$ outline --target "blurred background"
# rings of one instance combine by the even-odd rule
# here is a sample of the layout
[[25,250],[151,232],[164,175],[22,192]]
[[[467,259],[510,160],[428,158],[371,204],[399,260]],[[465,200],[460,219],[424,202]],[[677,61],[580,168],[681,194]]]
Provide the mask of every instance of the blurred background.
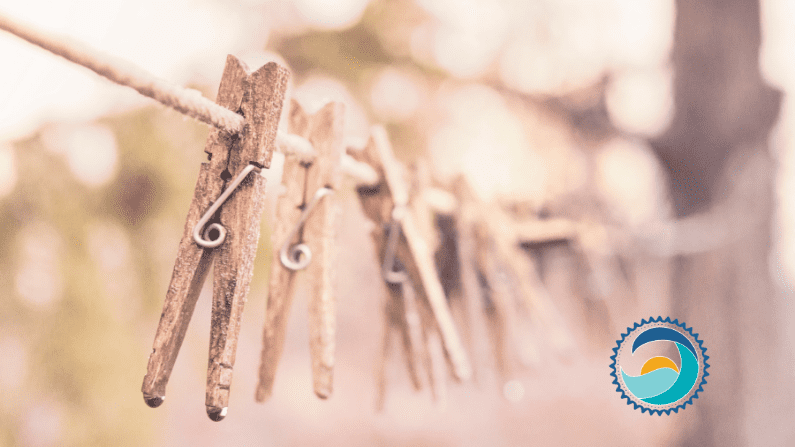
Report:
[[[351,180],[340,196],[343,210],[338,238],[338,349],[334,396],[320,402],[311,390],[305,296],[297,295],[272,399],[262,406],[253,402],[271,252],[274,191],[272,187],[239,345],[229,417],[217,424],[205,417],[204,399],[211,284],[206,284],[169,384],[167,403],[154,411],[143,403],[140,387],[203,152],[207,127],[0,31],[0,440],[0,445],[472,445],[795,445],[795,326],[791,304],[795,271],[795,124],[794,3],[787,0],[299,0],[31,0],[24,2],[3,1],[1,13],[47,31],[62,34],[134,63],[164,79],[215,96],[226,54],[235,54],[254,68],[274,59],[292,69],[291,94],[312,111],[329,99],[346,102],[346,143],[363,147],[371,124],[385,124],[401,161],[426,160],[441,181],[463,173],[483,199],[522,203],[532,216],[566,217],[600,226],[580,243],[589,256],[564,244],[533,248],[546,287],[576,345],[564,356],[540,346],[537,362],[505,383],[494,371],[492,358],[478,358],[477,382],[451,385],[444,400],[413,390],[398,357],[389,362],[386,404],[381,413],[375,411],[375,361],[380,349],[384,292],[374,249]],[[609,357],[621,332],[640,319],[660,315],[684,320],[704,339],[711,366],[704,393],[677,415],[651,417],[626,405],[611,383]],[[268,185],[279,182],[281,157],[277,155]]]

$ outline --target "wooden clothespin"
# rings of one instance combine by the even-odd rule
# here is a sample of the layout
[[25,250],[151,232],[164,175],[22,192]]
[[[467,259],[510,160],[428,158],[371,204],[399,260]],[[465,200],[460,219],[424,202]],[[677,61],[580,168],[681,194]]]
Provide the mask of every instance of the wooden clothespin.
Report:
[[[459,177],[454,183],[453,188],[459,202],[457,217],[459,221],[458,228],[463,249],[461,262],[468,276],[474,275],[475,279],[462,278],[473,314],[482,314],[484,319],[499,378],[503,382],[510,380],[515,372],[515,356],[519,344],[527,344],[529,340],[521,338],[516,329],[517,310],[510,284],[503,271],[503,267],[496,256],[494,241],[489,229],[483,221],[482,210],[474,192],[463,177]],[[477,312],[478,306],[483,312]]]
[[[466,380],[472,375],[469,361],[454,323],[434,264],[433,253],[416,222],[413,213],[409,208],[409,186],[401,166],[395,158],[384,129],[374,126],[370,141],[362,152],[353,154],[358,160],[369,164],[379,173],[380,183],[361,187],[358,191],[365,215],[376,223],[373,235],[380,257],[383,261],[382,270],[387,283],[400,284],[405,282],[415,289],[418,299],[418,311],[421,319],[425,307],[434,333],[437,331],[454,376],[459,380]],[[391,300],[405,303],[405,292],[401,298],[401,288],[390,287]],[[404,331],[404,340],[413,338]],[[400,271],[394,271],[395,264],[400,266]]]
[[456,195],[456,182],[444,185],[439,182],[432,174],[429,163],[421,159],[414,164],[413,189],[411,204],[419,220],[432,224],[424,231],[434,233],[426,238],[434,245],[437,270],[453,317],[461,331],[473,365],[473,378],[475,378],[481,362],[486,358],[488,349],[484,343],[487,338],[486,329],[480,322],[479,318],[483,313],[484,306],[488,304],[488,297],[484,295],[473,260],[475,249],[474,237],[467,207],[470,203],[460,201]]
[[324,399],[331,395],[335,349],[335,301],[332,288],[334,227],[337,214],[330,194],[339,189],[341,181],[341,162],[343,153],[344,104],[335,102],[329,103],[313,115],[308,115],[296,101],[291,101],[290,132],[309,140],[315,149],[316,157],[311,161],[290,157],[286,157],[283,177],[287,192],[279,199],[273,238],[274,249],[279,251],[272,264],[259,379],[255,397],[258,402],[263,402],[271,396],[277,366],[282,354],[289,311],[295,289],[295,278],[298,270],[306,269],[306,277],[311,283],[309,306],[310,348],[315,395]]
[[[525,310],[530,313],[531,317],[543,330],[543,334],[557,351],[568,356],[574,348],[574,342],[569,331],[565,327],[549,293],[540,276],[537,264],[521,247],[522,242],[518,237],[515,224],[502,209],[494,204],[485,204],[483,208],[485,226],[493,237],[497,257],[502,260],[506,274],[512,281]],[[545,233],[549,233],[552,237],[557,238],[557,233],[541,230]],[[514,228],[514,231],[505,231],[506,228]],[[535,351],[533,347],[529,352]]]
[[[445,377],[446,369],[442,344],[428,302],[417,295],[417,289],[406,271],[404,263],[411,256],[407,253],[405,244],[401,244],[400,220],[392,219],[379,231],[373,231],[372,235],[375,243],[381,253],[378,259],[393,260],[382,265],[382,275],[388,290],[388,297],[384,308],[386,317],[382,342],[382,353],[377,372],[377,398],[376,407],[379,411],[383,409],[386,393],[386,363],[389,355],[392,335],[395,331],[401,335],[405,360],[410,378],[415,390],[421,390],[423,386],[422,370],[426,371],[426,379],[434,400],[443,404],[445,393]],[[369,195],[371,186],[359,189],[360,194]],[[404,206],[400,211],[407,212]],[[380,190],[381,186],[375,185]]]
[[462,177],[444,186],[437,185],[426,189],[422,192],[423,201],[436,213],[436,224],[440,240],[437,252],[437,264],[442,282],[453,316],[461,328],[473,365],[473,379],[480,380],[479,373],[485,367],[484,363],[491,350],[488,345],[488,323],[481,317],[489,303],[489,297],[485,293],[476,261],[477,248],[473,225],[473,210],[469,201],[459,198],[459,193],[464,181]]
[[226,415],[242,313],[249,289],[259,237],[260,219],[264,204],[265,178],[258,174],[261,168],[269,168],[289,74],[286,69],[271,61],[251,74],[243,62],[230,55],[227,59],[216,103],[245,116],[246,124],[240,135],[230,135],[220,130],[210,130],[205,149],[210,162],[202,164],[154,342],[142,388],[145,401],[150,407],[157,407],[163,402],[166,386],[210,265],[215,259],[213,288],[212,319],[206,395],[206,412],[212,420],[219,421]]
[[[458,186],[459,201],[468,203],[469,215],[476,236],[478,267],[486,282],[494,311],[503,315],[499,320],[505,326],[499,329],[502,339],[511,340],[520,355],[521,362],[525,365],[535,363],[538,356],[538,349],[532,342],[532,338],[522,334],[520,327],[529,327],[529,320],[541,327],[543,335],[557,351],[565,353],[573,349],[573,340],[565,328],[539,275],[534,261],[522,250],[521,245],[529,241],[534,243],[571,237],[574,229],[566,221],[556,220],[547,225],[540,222],[518,225],[499,205],[479,200],[463,181]],[[522,306],[516,307],[516,298]],[[528,318],[517,318],[524,315]]]

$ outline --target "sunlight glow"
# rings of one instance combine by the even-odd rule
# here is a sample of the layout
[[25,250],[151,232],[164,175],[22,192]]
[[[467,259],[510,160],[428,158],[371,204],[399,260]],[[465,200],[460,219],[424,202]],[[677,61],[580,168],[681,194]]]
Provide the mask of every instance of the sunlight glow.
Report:
[[613,76],[606,92],[606,104],[611,120],[617,126],[626,131],[640,136],[649,137],[657,136],[667,129],[673,117],[674,110],[673,89],[673,72],[669,69],[662,70],[632,70],[620,71]]
[[649,146],[642,142],[616,138],[603,146],[597,157],[596,181],[599,191],[611,207],[615,218],[632,226],[643,224],[661,218],[667,209],[664,197],[659,185],[663,183],[663,171]]
[[294,0],[296,8],[303,18],[313,25],[321,28],[332,29],[340,29],[348,27],[354,24],[359,20],[370,0]]
[[389,67],[379,73],[371,89],[371,103],[376,113],[383,119],[399,121],[409,118],[417,111],[423,101],[425,95],[420,86],[418,80],[413,79],[409,74],[395,68]]
[[501,194],[525,194],[536,200],[542,195],[546,185],[546,165],[538,153],[530,149],[526,136],[523,122],[509,110],[502,97],[490,88],[478,85],[455,87],[440,96],[440,102],[446,121],[430,138],[429,151],[433,159],[433,165],[438,167],[440,176],[448,176],[464,172],[470,179],[474,188],[486,198]]
[[96,187],[104,185],[115,178],[118,168],[118,152],[116,139],[112,131],[105,126],[97,125],[81,125],[77,126],[61,125],[46,130],[43,139],[48,149],[64,156],[71,172],[77,180],[88,186]]

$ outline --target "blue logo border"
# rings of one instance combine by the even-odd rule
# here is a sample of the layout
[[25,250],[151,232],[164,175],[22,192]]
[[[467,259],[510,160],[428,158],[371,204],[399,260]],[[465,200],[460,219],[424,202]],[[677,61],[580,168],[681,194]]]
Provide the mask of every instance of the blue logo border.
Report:
[[[703,347],[703,341],[698,338],[698,334],[693,333],[692,328],[688,328],[684,323],[679,323],[677,319],[671,320],[669,316],[664,319],[659,315],[656,319],[651,317],[648,321],[642,319],[640,323],[635,322],[633,327],[628,327],[626,333],[621,335],[621,339],[617,341],[617,347],[613,348],[614,353],[610,358],[612,361],[610,367],[612,371],[610,374],[614,379],[612,383],[617,385],[616,391],[621,392],[621,399],[626,399],[628,405],[634,405],[634,409],[640,408],[642,413],[649,411],[651,415],[656,413],[661,416],[664,412],[667,416],[672,411],[677,414],[679,409],[683,409],[694,400],[698,398],[698,394],[703,391],[703,385],[707,383],[706,378],[709,374],[707,370],[710,365],[706,362],[710,357],[705,354],[707,349]],[[697,390],[693,394],[690,398],[673,408],[663,409],[662,410],[649,408],[639,404],[632,399],[632,396],[627,394],[622,388],[618,381],[616,360],[618,352],[626,338],[635,330],[648,324],[659,322],[669,323],[680,327],[689,333],[698,344],[703,357],[704,368],[702,377]]]

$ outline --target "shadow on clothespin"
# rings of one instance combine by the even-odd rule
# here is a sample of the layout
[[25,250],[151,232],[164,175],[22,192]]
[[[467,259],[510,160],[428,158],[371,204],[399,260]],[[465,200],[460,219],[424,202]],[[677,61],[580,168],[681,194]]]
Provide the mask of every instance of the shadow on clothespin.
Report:
[[246,124],[240,135],[232,135],[220,130],[211,130],[204,148],[210,162],[202,164],[171,279],[142,388],[145,401],[151,407],[159,407],[165,397],[165,389],[210,265],[215,260],[213,287],[212,318],[206,396],[206,412],[212,420],[219,421],[226,416],[242,312],[248,294],[259,237],[260,220],[265,198],[265,178],[259,175],[260,169],[269,168],[289,74],[286,69],[271,61],[251,74],[243,62],[230,55],[227,59],[216,103],[245,116]]
[[[374,127],[367,145],[363,151],[353,154],[357,160],[370,164],[379,174],[380,180],[377,184],[359,187],[358,192],[365,215],[376,224],[373,235],[381,262],[384,279],[388,286],[390,296],[387,306],[387,326],[384,337],[384,353],[389,351],[389,326],[397,325],[402,334],[409,372],[415,387],[419,387],[419,375],[417,371],[417,357],[421,358],[426,367],[432,391],[438,396],[443,390],[434,385],[446,375],[436,372],[445,370],[440,366],[436,368],[435,352],[444,352],[456,380],[468,380],[471,375],[471,367],[451,314],[434,262],[432,247],[428,243],[422,226],[417,223],[414,211],[409,207],[410,189],[401,164],[396,160],[384,129],[380,127]],[[416,294],[417,310],[422,330],[423,344],[418,346],[410,324],[411,317],[407,305]],[[381,376],[379,384],[384,383]]]
[[258,386],[255,397],[258,402],[263,402],[271,396],[276,370],[283,351],[287,320],[294,293],[297,270],[306,270],[305,277],[311,284],[309,303],[309,323],[314,393],[323,400],[331,395],[335,349],[335,302],[332,286],[334,229],[336,214],[332,194],[339,189],[341,181],[341,162],[344,151],[343,140],[344,104],[336,102],[329,103],[313,115],[308,115],[294,99],[291,104],[289,125],[292,133],[308,140],[315,149],[315,156],[311,161],[293,156],[286,156],[283,176],[286,192],[278,201],[275,227],[272,238],[277,255],[272,264]]

